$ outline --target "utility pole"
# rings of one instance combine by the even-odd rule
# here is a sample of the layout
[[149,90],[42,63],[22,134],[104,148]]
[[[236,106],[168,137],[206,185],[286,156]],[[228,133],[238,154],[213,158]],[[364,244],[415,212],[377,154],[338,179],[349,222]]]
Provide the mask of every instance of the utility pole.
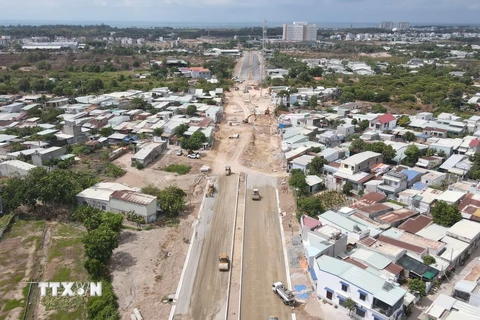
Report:
[[262,46],[262,51],[263,63],[261,63],[260,68],[260,74],[261,72],[260,79],[260,97],[262,97],[263,87],[263,77],[266,59],[266,50],[265,48],[267,36],[267,20],[264,19],[263,23],[263,27]]

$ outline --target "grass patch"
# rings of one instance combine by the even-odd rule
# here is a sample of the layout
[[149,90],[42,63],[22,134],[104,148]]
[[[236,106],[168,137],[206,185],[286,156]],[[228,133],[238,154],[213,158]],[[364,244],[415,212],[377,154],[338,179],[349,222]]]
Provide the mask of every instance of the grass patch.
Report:
[[71,310],[58,310],[57,313],[50,315],[49,320],[62,320],[79,319],[83,319],[82,313],[82,309],[78,307],[78,309],[70,311]]
[[16,222],[15,222],[7,236],[9,238],[24,236],[27,234],[31,234],[37,232],[42,232],[44,228],[45,224],[45,221],[39,220],[38,221],[34,220],[20,220]]
[[53,274],[52,281],[66,281],[71,280],[71,272],[70,268],[62,267],[64,268],[60,268],[54,275]]
[[25,273],[23,272],[19,272],[21,273],[16,273],[13,278],[14,281],[18,283],[19,282],[23,279],[24,279],[25,275]]
[[13,216],[9,214],[5,215],[0,217],[0,229],[6,227],[9,223]]
[[[66,311],[73,310],[69,313],[70,315],[74,312],[78,312],[81,316],[82,310],[85,306],[85,303],[82,296],[64,297],[60,296],[60,289],[59,292],[59,296],[54,297],[54,296],[47,295],[46,297],[42,297],[41,304],[45,306],[46,310],[62,310]],[[80,319],[83,317],[71,317],[64,319]],[[56,317],[53,319],[61,319]]]
[[187,165],[181,164],[173,164],[163,168],[163,171],[172,173],[176,173],[180,175],[184,175],[190,172],[191,168],[192,167]]
[[85,231],[82,231],[82,230],[68,224],[60,223],[59,223],[56,228],[53,234],[53,236],[67,237],[80,237],[84,235]]
[[6,288],[9,289],[14,286],[22,280],[25,276],[25,272],[21,271],[23,272],[12,273],[8,274],[8,278],[7,276],[4,280],[0,281],[0,288],[8,287]]
[[[53,240],[54,244],[56,245],[52,246],[49,254],[48,262],[49,262],[56,257],[59,257],[63,255],[63,249],[67,247],[77,246],[78,245],[82,243],[82,239],[80,237],[76,238],[62,238]],[[82,246],[78,246],[78,254],[81,254],[81,250]]]
[[176,218],[171,218],[166,220],[165,219],[165,224],[167,227],[171,227],[176,226],[180,224],[180,219]]
[[16,308],[21,307],[23,307],[24,303],[23,300],[18,300],[14,299],[10,300],[6,299],[8,300],[5,300],[5,305],[3,311],[9,311]]

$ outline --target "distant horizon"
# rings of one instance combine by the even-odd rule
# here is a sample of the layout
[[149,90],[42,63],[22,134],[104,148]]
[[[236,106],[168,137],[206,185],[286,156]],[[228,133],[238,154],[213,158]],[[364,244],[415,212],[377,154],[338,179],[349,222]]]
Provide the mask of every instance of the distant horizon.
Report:
[[[146,20],[140,21],[118,21],[112,20],[108,21],[92,20],[77,20],[41,19],[37,20],[17,19],[0,19],[0,26],[6,27],[11,26],[37,26],[74,25],[85,26],[106,25],[111,27],[124,28],[150,28],[161,27],[184,28],[238,28],[259,27],[263,27],[263,22],[249,21],[238,22],[234,21],[230,22],[203,22],[199,21],[195,22],[167,21],[150,21]],[[344,22],[324,21],[320,22],[306,20],[310,24],[316,24],[320,29],[353,28],[378,28],[381,22],[386,21],[392,21],[394,24],[400,22],[407,22],[409,21],[400,21],[384,20],[376,22]],[[409,22],[412,27],[438,26],[465,27],[480,27],[480,22],[472,23],[465,22],[459,23],[445,23]],[[290,24],[294,21],[267,21],[267,28],[281,27],[284,24]]]

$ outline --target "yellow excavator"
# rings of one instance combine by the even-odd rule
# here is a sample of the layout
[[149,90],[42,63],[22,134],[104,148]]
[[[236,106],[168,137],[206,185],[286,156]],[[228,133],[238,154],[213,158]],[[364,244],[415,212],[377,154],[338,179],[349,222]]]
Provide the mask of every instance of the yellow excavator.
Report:
[[[253,117],[254,117],[255,122],[257,119],[257,114],[255,113],[251,113],[253,114],[250,114],[247,118],[243,120],[244,123],[248,123],[250,118]],[[264,115],[268,115],[270,114],[270,110],[268,109],[266,109],[264,113]]]

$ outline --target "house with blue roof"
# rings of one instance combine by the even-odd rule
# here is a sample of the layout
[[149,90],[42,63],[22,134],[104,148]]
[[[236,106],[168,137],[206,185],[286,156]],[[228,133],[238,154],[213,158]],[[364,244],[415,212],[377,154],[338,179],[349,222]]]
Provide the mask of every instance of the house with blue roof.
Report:
[[412,187],[415,183],[420,181],[423,174],[424,173],[410,169],[404,169],[401,171],[407,175],[407,186],[408,188]]

